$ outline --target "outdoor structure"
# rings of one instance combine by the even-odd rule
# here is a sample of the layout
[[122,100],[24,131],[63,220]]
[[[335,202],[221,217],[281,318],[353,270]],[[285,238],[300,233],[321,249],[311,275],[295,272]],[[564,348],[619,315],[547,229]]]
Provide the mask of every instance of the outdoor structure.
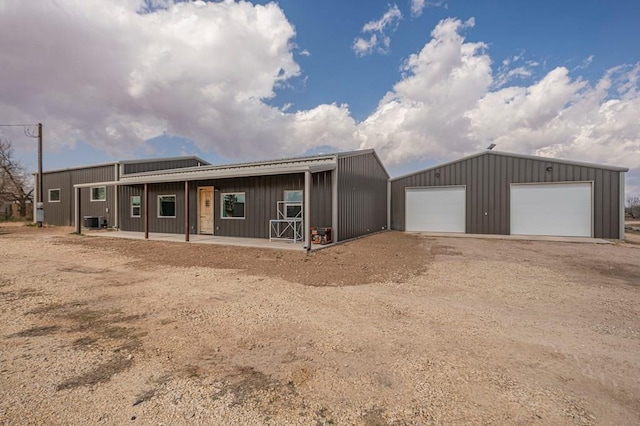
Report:
[[624,239],[624,188],[625,168],[492,151],[488,150],[477,154],[390,180],[391,229],[407,231],[443,232],[478,234],[574,236],[615,239]]
[[333,241],[342,241],[388,228],[388,209],[387,186],[389,176],[374,150],[362,150],[350,152],[219,166],[205,165],[171,169],[163,169],[120,174],[100,175],[91,181],[73,184],[76,194],[74,210],[76,230],[81,232],[81,218],[103,214],[92,210],[91,200],[96,187],[106,188],[106,197],[117,193],[115,204],[110,209],[118,219],[114,226],[122,230],[148,233],[167,233],[184,234],[187,241],[192,234],[203,234],[216,236],[281,239],[309,242],[312,227],[331,228]]
[[147,160],[135,160],[114,162],[43,172],[43,199],[45,214],[45,223],[52,225],[65,226],[73,226],[75,222],[74,212],[75,206],[75,198],[74,185],[81,184],[90,184],[81,191],[83,215],[103,218],[108,227],[119,227],[119,218],[117,213],[118,195],[114,185],[103,185],[97,183],[106,182],[116,182],[122,177],[132,173],[206,165],[210,163],[195,157],[179,157]]

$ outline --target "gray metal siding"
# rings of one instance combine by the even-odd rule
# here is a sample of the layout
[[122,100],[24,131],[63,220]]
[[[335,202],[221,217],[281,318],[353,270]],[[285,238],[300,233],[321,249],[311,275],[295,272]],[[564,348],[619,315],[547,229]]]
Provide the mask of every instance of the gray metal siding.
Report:
[[[100,166],[47,173],[43,173],[43,195],[45,214],[45,223],[60,226],[69,226],[74,225],[75,195],[73,185],[84,183],[113,181],[115,177],[115,165],[104,165]],[[113,214],[115,205],[114,188],[107,186],[107,201],[90,201],[90,188],[81,188],[81,208],[82,216],[104,216],[107,220],[110,227],[113,221]],[[48,203],[48,189],[61,188],[61,201],[57,203]]]
[[311,226],[326,227],[332,226],[332,192],[331,171],[312,174],[311,214],[310,223]]
[[[198,233],[197,210],[198,206],[197,187],[214,186],[214,235],[223,236],[261,238],[269,238],[269,219],[277,219],[277,201],[283,200],[285,190],[304,190],[304,174],[291,174],[201,181],[189,182],[190,234]],[[173,183],[149,184],[149,232],[184,233],[184,182]],[[134,219],[129,217],[130,195],[143,195],[143,185],[136,186],[123,186],[121,192],[121,207],[120,211],[121,229],[128,231],[144,231],[144,218]],[[245,219],[221,218],[221,194],[230,192],[245,192]],[[176,218],[157,218],[158,195],[176,195]]]
[[197,166],[201,164],[198,159],[189,158],[184,159],[161,160],[155,161],[148,161],[136,163],[123,163],[124,174],[138,173],[162,170],[166,170]]
[[367,153],[338,157],[338,239],[342,241],[385,229],[387,225],[387,186],[388,176],[384,168],[373,153]]
[[[120,229],[122,230],[140,232],[144,232],[144,210],[145,208],[143,199],[144,195],[144,187],[141,185],[137,185],[133,186],[119,186],[119,213]],[[131,196],[141,196],[141,217],[137,218],[131,218]]]
[[[405,187],[466,185],[466,225],[467,233],[480,234],[510,234],[510,184],[515,183],[594,181],[593,211],[594,223],[594,238],[619,238],[620,172],[594,167],[561,163],[557,160],[549,161],[515,157],[489,153],[484,155],[471,158],[414,174],[391,182],[391,228],[399,230],[405,230]],[[551,171],[546,170],[550,165]]]

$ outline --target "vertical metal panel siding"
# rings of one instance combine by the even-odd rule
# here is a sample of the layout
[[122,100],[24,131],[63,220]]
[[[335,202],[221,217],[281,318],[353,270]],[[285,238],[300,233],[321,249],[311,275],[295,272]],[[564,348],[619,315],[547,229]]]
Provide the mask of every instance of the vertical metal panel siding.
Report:
[[[52,225],[63,226],[68,226],[72,225],[72,210],[74,194],[73,188],[70,182],[71,175],[71,171],[62,171],[64,172],[43,173],[43,197],[45,217],[45,223]],[[49,193],[49,189],[60,189],[60,202],[49,203],[48,199]]]
[[[261,238],[269,238],[269,219],[277,219],[277,201],[283,201],[285,190],[304,190],[304,174],[291,174],[287,175],[266,176],[199,181],[190,182],[190,233],[198,233],[197,198],[197,188],[203,186],[214,186],[214,235],[223,236]],[[149,232],[176,233],[184,233],[184,182],[173,183],[149,184]],[[221,194],[229,192],[245,192],[245,219],[240,219],[221,218]],[[158,218],[157,204],[159,195],[176,195],[176,218]],[[123,205],[121,211],[127,216],[123,218],[123,230],[134,230],[135,225],[129,217],[128,209],[130,204],[129,194],[136,195],[134,187],[123,187]]]
[[[119,193],[120,204],[119,208],[120,229],[124,231],[144,232],[144,189],[142,185],[136,185],[134,186],[119,186]],[[141,216],[138,218],[131,218],[131,196],[141,196]]]
[[[45,211],[45,222],[52,225],[69,226],[74,224],[75,196],[73,185],[84,183],[114,181],[114,165],[101,166],[47,173],[43,173],[43,196]],[[115,204],[114,199],[114,187],[107,187],[107,200],[102,202],[90,202],[90,188],[82,188],[81,212],[82,216],[104,216],[111,226]],[[48,189],[61,188],[61,201],[57,203],[48,203]]]
[[[405,177],[391,182],[391,215],[392,229],[405,230],[405,187],[428,186],[466,185],[467,189],[466,199],[467,233],[484,234],[510,234],[510,183],[560,182],[567,181],[594,181],[593,207],[594,229],[594,238],[619,238],[619,196],[619,172],[593,167],[565,164],[560,162],[513,157],[490,153]],[[439,177],[435,176],[436,172],[440,173]],[[550,165],[552,170],[546,171]]]
[[323,172],[312,174],[311,214],[310,223],[311,226],[327,227],[332,225],[332,190],[331,171],[327,171]]
[[387,221],[387,184],[388,178],[383,168],[376,158],[372,153],[367,153],[342,157],[338,157],[338,236],[340,241],[385,229]]
[[162,160],[149,162],[131,163],[124,163],[124,174],[138,173],[161,170],[165,170],[198,166],[199,162],[195,159],[176,159],[172,160]]

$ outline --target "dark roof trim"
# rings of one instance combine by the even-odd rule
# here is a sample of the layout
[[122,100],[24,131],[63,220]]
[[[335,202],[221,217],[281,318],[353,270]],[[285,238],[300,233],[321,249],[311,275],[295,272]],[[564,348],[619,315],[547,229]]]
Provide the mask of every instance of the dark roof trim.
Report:
[[491,155],[512,157],[515,158],[528,159],[553,163],[566,164],[578,166],[595,168],[613,171],[624,172],[628,172],[628,168],[591,163],[547,157],[512,153],[499,151],[492,151],[488,150],[440,164],[424,169],[413,172],[390,179],[391,181],[395,181],[419,174],[444,167],[453,164],[484,155]]
[[210,165],[210,163],[196,156],[180,156],[176,157],[165,157],[155,158],[141,159],[135,160],[137,159],[118,161],[119,164],[134,164],[155,162],[166,161],[172,161],[193,159],[199,162],[203,165]]
[[[196,156],[183,156],[179,157],[168,157],[152,158],[136,160],[126,160],[100,163],[89,165],[69,167],[68,168],[58,169],[43,171],[43,175],[50,173],[56,173],[68,171],[88,169],[110,166],[114,166],[124,164],[133,164],[166,161],[186,160],[193,159],[203,164],[201,165],[210,165],[210,163]],[[38,173],[36,172],[34,175]]]

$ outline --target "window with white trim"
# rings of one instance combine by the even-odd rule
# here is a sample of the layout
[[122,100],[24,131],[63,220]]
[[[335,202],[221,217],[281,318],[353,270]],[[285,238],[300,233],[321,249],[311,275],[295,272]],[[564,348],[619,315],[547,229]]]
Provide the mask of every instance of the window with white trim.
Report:
[[106,201],[107,195],[105,186],[101,186],[99,187],[92,187],[90,190],[91,197],[90,198],[91,201]]
[[302,190],[288,190],[284,192],[284,196],[285,206],[284,210],[285,216],[288,219],[302,218],[303,192]]
[[245,192],[238,192],[236,193],[222,193],[221,196],[221,217],[228,219],[245,219]]
[[158,195],[158,218],[176,218],[176,195]]
[[131,217],[133,218],[137,218],[141,217],[141,196],[131,196]]
[[60,202],[61,200],[61,191],[58,187],[58,189],[49,189],[48,192],[48,201],[51,202]]

